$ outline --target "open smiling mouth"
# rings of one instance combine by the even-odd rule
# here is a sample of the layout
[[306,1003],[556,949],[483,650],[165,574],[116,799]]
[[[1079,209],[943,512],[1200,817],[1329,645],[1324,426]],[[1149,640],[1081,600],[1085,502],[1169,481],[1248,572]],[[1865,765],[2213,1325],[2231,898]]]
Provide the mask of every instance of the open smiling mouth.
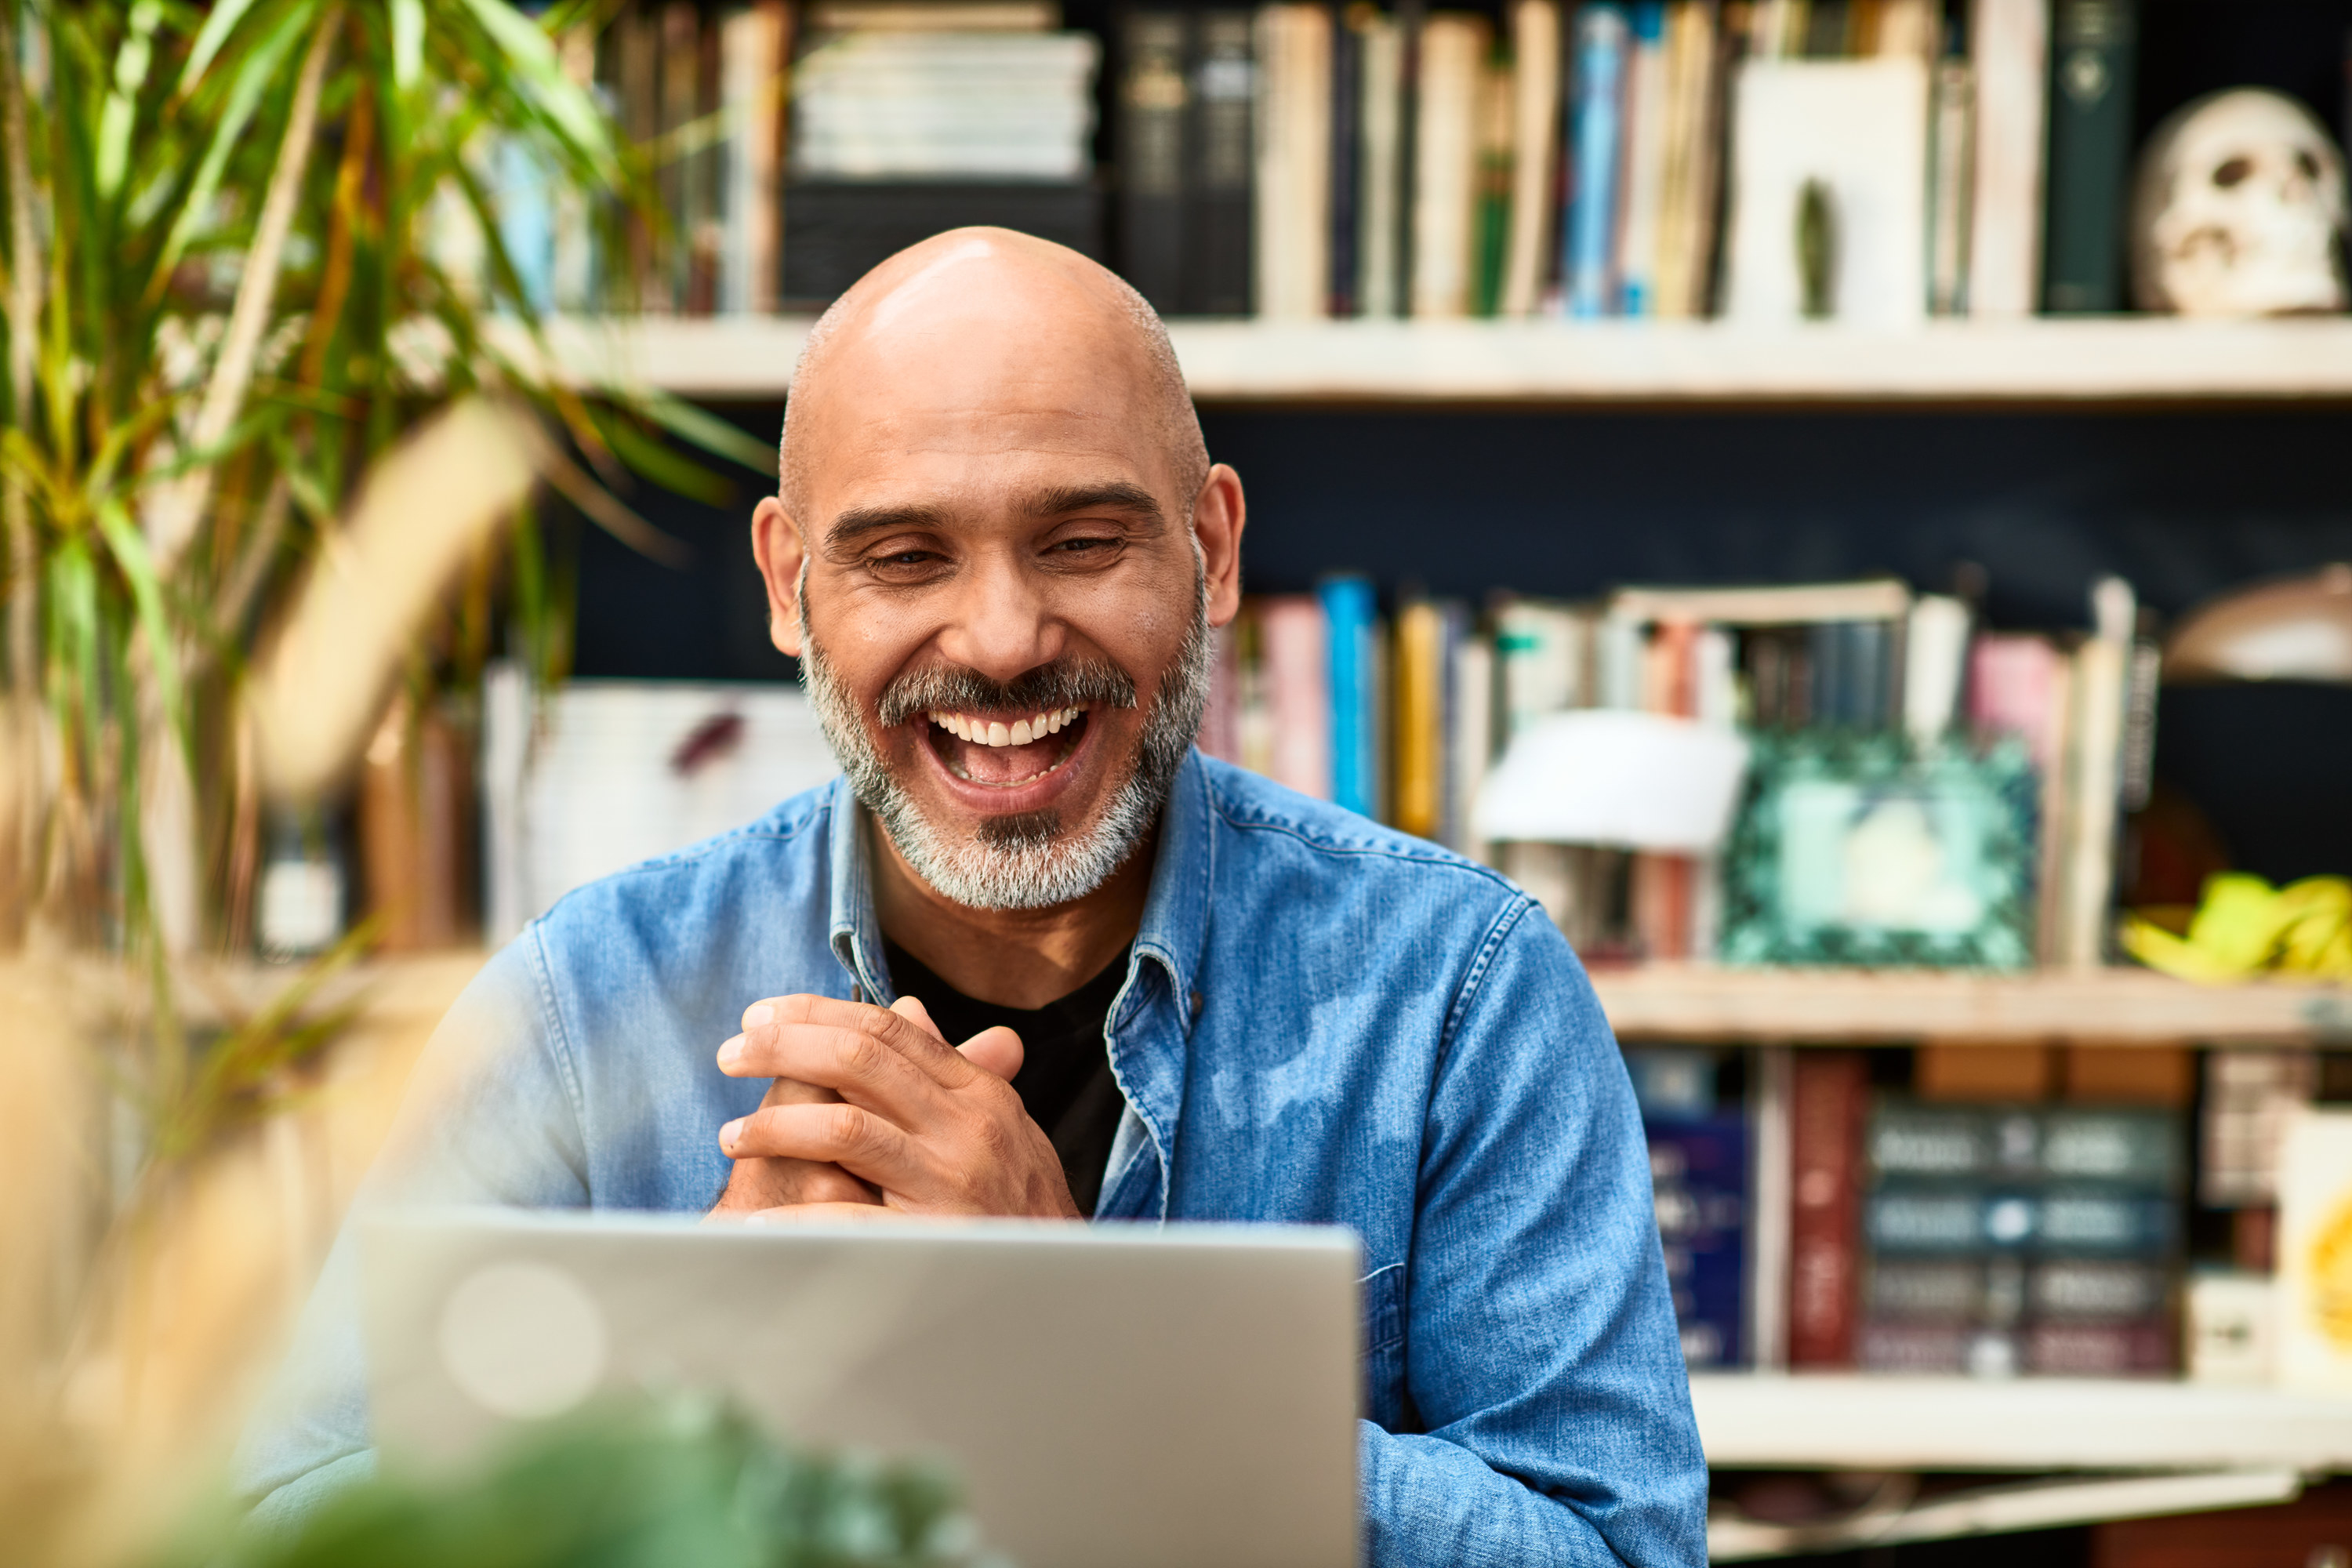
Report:
[[1009,788],[1033,783],[1060,769],[1076,752],[1088,727],[1088,708],[1081,705],[1020,715],[933,710],[925,715],[928,742],[948,770],[960,779],[985,786]]

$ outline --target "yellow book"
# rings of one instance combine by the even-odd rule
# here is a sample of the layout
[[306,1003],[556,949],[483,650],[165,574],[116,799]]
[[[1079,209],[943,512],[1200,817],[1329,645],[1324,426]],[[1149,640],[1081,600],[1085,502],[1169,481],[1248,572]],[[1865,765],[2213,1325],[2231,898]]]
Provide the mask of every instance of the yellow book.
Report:
[[1396,618],[1393,681],[1394,825],[1407,834],[1434,838],[1442,829],[1444,745],[1442,733],[1444,631],[1441,611],[1425,601],[1401,606]]

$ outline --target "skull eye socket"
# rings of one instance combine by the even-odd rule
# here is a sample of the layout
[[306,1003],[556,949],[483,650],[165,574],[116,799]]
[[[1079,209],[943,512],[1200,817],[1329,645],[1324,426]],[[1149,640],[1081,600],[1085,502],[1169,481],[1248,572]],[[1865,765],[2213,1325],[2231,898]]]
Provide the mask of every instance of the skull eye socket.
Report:
[[2305,180],[2315,183],[2319,180],[2321,173],[2319,162],[2311,151],[2306,149],[2296,152],[2296,167]]
[[2253,172],[2251,160],[2243,156],[2234,156],[2225,161],[2217,167],[2212,175],[2212,182],[2216,186],[2225,189],[2231,188],[2244,181]]

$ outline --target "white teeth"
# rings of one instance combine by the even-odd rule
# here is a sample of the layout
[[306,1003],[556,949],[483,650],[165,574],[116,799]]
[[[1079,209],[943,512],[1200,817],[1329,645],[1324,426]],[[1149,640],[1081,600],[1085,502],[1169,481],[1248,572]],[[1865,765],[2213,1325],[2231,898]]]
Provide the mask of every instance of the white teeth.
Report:
[[1056,733],[1061,729],[1063,721],[1060,713],[1057,711],[1047,716],[1045,721],[1048,733]]
[[1017,745],[1025,745],[1030,743],[1032,738],[1030,722],[1026,720],[1019,720],[1011,726],[1009,736],[1010,744]]
[[985,743],[992,747],[1001,747],[1010,743],[1010,733],[1006,726],[1001,721],[992,721],[988,724]]

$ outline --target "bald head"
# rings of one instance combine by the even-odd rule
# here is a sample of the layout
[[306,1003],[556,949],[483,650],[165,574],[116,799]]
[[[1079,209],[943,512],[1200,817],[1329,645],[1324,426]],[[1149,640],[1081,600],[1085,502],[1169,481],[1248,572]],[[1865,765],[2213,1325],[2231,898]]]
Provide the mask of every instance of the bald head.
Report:
[[1177,360],[1159,316],[1132,288],[1106,268],[1067,247],[1003,228],[972,227],[947,231],[899,252],[867,273],[818,318],[803,347],[793,380],[780,450],[780,493],[787,510],[805,521],[810,477],[837,432],[890,419],[907,403],[968,406],[976,416],[1011,405],[1061,405],[1096,420],[1120,421],[1159,452],[1177,507],[1188,511],[1211,468],[1204,441]]

